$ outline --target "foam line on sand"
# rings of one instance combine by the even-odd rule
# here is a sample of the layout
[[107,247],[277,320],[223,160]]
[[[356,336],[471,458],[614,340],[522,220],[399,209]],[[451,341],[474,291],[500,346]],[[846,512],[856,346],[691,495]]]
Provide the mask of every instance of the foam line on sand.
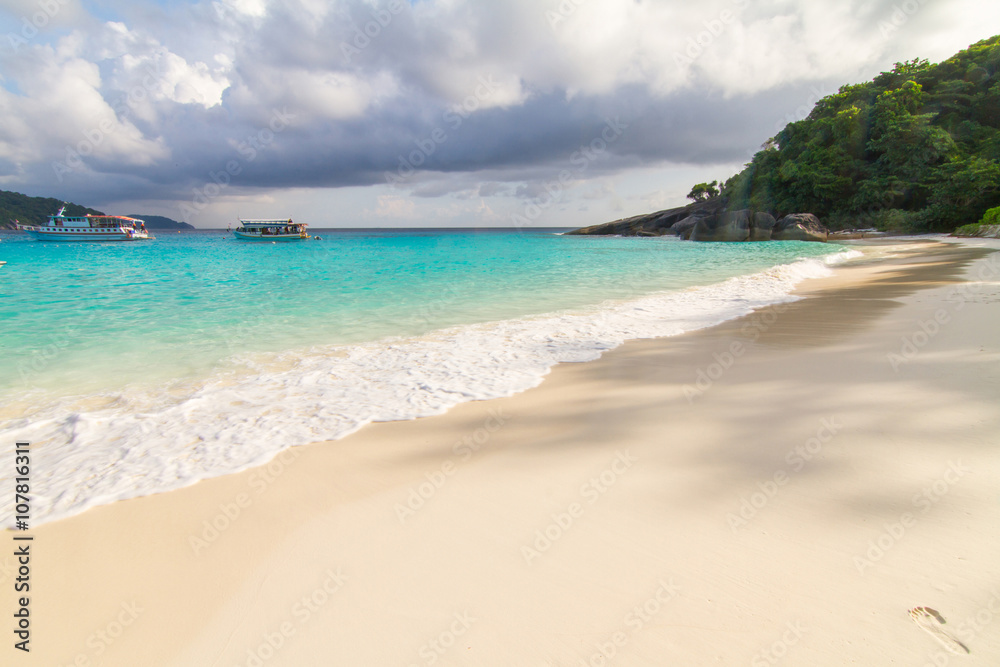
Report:
[[[33,646],[25,665],[299,666],[304,665],[831,665],[1000,664],[1000,511],[998,434],[1000,430],[1000,254],[980,248],[924,242],[881,246],[880,255],[801,286],[805,299],[674,338],[630,342],[594,362],[558,365],[540,386],[508,398],[462,404],[445,414],[407,422],[373,424],[339,441],[294,448],[261,467],[171,492],[102,506],[34,530],[32,573]],[[905,612],[919,605],[941,611],[952,638],[970,651],[960,659],[920,634]],[[11,595],[0,596],[0,615],[11,619]],[[0,557],[0,577],[10,578],[11,556]]]

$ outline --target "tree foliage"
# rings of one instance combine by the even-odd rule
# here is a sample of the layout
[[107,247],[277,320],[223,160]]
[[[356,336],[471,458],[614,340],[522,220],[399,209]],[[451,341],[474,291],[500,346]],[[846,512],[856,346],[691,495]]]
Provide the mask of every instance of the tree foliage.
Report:
[[686,197],[697,202],[704,201],[713,197],[719,196],[720,192],[718,185],[718,181],[713,180],[711,183],[699,183],[694,186]]
[[[24,224],[41,225],[65,203],[60,200],[52,198],[33,197],[15,192],[0,190],[0,226],[7,226],[15,219]],[[66,214],[76,216],[89,214],[102,215],[102,212],[74,204],[66,204]]]
[[805,119],[788,124],[778,135],[768,140],[743,171],[728,180],[721,189],[732,209],[750,207],[780,215],[805,211],[846,225],[879,223],[905,227],[907,231],[950,231],[959,225],[979,220],[987,209],[1000,205],[1000,35],[977,43],[936,66],[919,59],[898,64],[867,83],[843,86],[837,93],[821,99]]

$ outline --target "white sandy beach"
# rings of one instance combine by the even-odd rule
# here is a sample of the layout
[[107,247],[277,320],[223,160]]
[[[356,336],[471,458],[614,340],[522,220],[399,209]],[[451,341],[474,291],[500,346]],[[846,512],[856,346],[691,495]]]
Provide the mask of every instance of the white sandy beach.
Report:
[[[890,257],[838,269],[836,277],[803,283],[801,301],[676,338],[631,342],[592,363],[557,366],[541,386],[510,398],[462,404],[441,417],[372,425],[345,439],[288,450],[265,467],[202,482],[186,489],[103,506],[32,531],[32,652],[12,664],[200,667],[453,665],[514,666],[651,665],[999,665],[1000,646],[1000,253],[965,245],[925,242],[882,247]],[[0,580],[10,588],[15,560],[0,557]],[[922,605],[934,613],[917,624],[907,611]],[[0,613],[11,619],[13,600],[3,595]]]

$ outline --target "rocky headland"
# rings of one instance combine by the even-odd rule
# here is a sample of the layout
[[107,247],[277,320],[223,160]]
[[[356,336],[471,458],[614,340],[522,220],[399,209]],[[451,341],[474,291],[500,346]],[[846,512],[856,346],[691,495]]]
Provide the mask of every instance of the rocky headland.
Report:
[[586,235],[654,236],[673,235],[686,240],[720,242],[735,242],[781,240],[793,240],[826,242],[831,236],[830,230],[812,213],[789,214],[777,219],[770,213],[748,209],[727,210],[726,201],[721,197],[684,206],[587,227],[568,232],[568,234]]

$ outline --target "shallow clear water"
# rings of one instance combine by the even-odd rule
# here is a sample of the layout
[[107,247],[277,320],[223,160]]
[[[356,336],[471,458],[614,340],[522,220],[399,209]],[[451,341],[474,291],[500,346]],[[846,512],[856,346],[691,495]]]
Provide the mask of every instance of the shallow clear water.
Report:
[[274,352],[314,345],[371,341],[391,335],[414,335],[451,325],[513,318],[631,297],[651,292],[712,283],[804,257],[829,254],[830,248],[813,244],[695,244],[671,239],[599,238],[502,231],[394,231],[322,233],[323,241],[271,244],[236,241],[223,232],[160,234],[154,243],[54,243],[30,241],[23,235],[4,235],[0,256],[9,263],[0,274],[0,350],[0,396],[34,386],[66,393],[119,386],[132,382],[204,373],[237,352]]
[[710,244],[663,238],[566,237],[549,230],[435,230],[319,231],[324,240],[274,244],[238,241],[224,232],[157,233],[156,241],[125,243],[58,243],[33,241],[18,233],[0,236],[0,329],[0,428],[6,443],[15,437],[31,439],[52,462],[37,486],[41,516],[64,516],[94,504],[175,487],[262,462],[284,447],[341,436],[373,420],[404,419],[443,411],[457,402],[510,394],[537,384],[553,363],[589,359],[629,338],[668,335],[712,324],[786,297],[796,282],[823,264],[798,261],[831,255],[843,248],[807,243]]

